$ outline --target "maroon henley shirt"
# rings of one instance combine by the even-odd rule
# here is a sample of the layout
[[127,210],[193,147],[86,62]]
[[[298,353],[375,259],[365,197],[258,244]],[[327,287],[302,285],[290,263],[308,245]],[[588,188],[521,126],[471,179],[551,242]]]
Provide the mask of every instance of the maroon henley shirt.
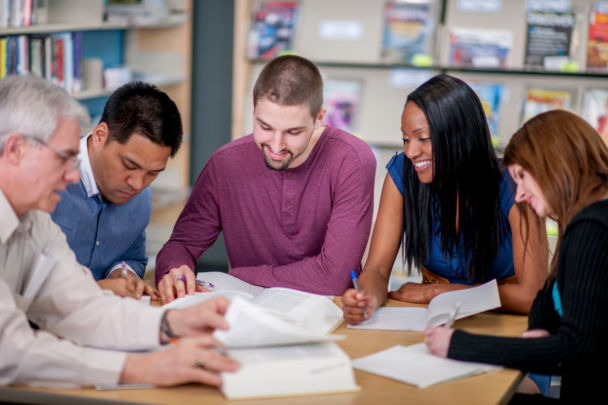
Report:
[[212,246],[221,231],[223,231],[231,268],[229,274],[252,284],[267,287],[285,287],[320,294],[341,296],[351,285],[350,270],[361,271],[361,261],[369,236],[372,221],[374,184],[376,165],[375,157],[367,144],[354,136],[335,127],[327,126],[306,161],[296,168],[279,172],[266,167],[263,154],[251,135],[234,141],[222,147],[213,154],[199,175],[189,199],[175,226],[171,238],[157,255],[156,284],[172,269],[185,265],[194,269],[201,254]]

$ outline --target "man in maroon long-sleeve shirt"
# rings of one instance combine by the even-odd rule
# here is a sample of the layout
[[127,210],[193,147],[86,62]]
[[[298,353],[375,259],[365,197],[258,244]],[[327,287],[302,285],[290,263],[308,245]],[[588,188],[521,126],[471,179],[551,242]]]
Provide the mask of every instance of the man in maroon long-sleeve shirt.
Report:
[[[360,272],[362,258],[371,228],[376,161],[370,147],[351,134],[330,126],[323,127],[323,82],[317,67],[309,61],[298,56],[289,55],[276,58],[265,66],[254,87],[254,127],[253,134],[227,144],[214,153],[199,175],[190,198],[176,224],[171,238],[157,256],[156,280],[164,302],[172,301],[175,295],[193,294],[195,290],[193,270],[201,254],[212,246],[222,230],[231,266],[230,274],[252,284],[268,287],[286,287],[326,295],[342,295],[351,284],[350,269]],[[187,277],[187,285],[177,279],[180,274]]]

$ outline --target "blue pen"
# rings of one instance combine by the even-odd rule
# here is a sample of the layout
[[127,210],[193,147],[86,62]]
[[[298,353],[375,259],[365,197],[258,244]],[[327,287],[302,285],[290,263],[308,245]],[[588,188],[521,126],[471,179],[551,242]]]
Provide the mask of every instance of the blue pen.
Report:
[[[354,286],[358,293],[359,291],[360,293],[360,289],[358,281],[356,274],[354,270],[351,270],[351,278]],[[367,321],[368,317],[366,308],[364,305],[363,310],[364,317]]]

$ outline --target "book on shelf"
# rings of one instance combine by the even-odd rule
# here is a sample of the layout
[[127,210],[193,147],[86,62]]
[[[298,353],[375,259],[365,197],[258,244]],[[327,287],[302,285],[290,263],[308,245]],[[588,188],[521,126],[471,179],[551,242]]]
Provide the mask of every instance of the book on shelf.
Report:
[[473,83],[466,83],[470,86],[480,99],[484,112],[486,116],[488,125],[491,135],[493,145],[498,145],[498,130],[500,119],[501,108],[503,104],[506,90],[504,84],[495,83],[475,82]]
[[561,71],[562,66],[570,61],[570,51],[572,36],[575,20],[575,15],[571,13],[562,13],[532,12],[527,14],[527,30],[526,51],[524,64],[527,70],[537,70]]
[[571,94],[567,91],[553,91],[538,89],[527,89],[523,105],[522,121],[521,122],[522,126],[528,120],[541,113],[557,109],[562,109],[566,110],[570,108]]
[[70,93],[76,93],[82,90],[82,73],[81,69],[82,47],[82,32],[65,32],[64,33],[23,35],[0,37],[1,44],[0,49],[0,79],[9,75],[22,75],[31,74],[38,77],[42,77],[55,83]]
[[455,319],[460,319],[500,307],[501,303],[496,280],[492,280],[482,285],[467,289],[442,293],[431,300],[427,308],[413,307],[381,307],[376,310],[371,318],[358,325],[348,325],[348,329],[383,330],[406,331],[417,331],[422,332],[427,327],[438,326],[446,323],[455,305],[459,305],[459,310]]
[[298,2],[292,1],[269,1],[256,5],[253,10],[253,19],[248,41],[247,56],[250,59],[258,59],[269,60],[275,57],[280,53],[291,49],[298,9]]
[[348,132],[353,132],[357,112],[360,99],[361,89],[362,85],[360,81],[350,80],[345,80],[329,79],[324,81],[324,102],[326,110],[324,123],[328,124]]
[[27,27],[36,24],[36,20],[38,4],[38,0],[0,0],[0,28],[15,27]]
[[608,127],[607,123],[608,113],[608,90],[591,89],[585,91],[583,98],[583,105],[582,116],[592,127],[596,129],[602,138],[608,141]]
[[414,64],[412,59],[418,55],[429,55],[432,53],[430,47],[435,26],[431,10],[431,5],[427,4],[416,4],[398,3],[393,1],[386,5],[384,11],[384,21],[382,55],[382,61],[389,63],[399,63]]
[[511,31],[505,30],[497,30],[466,28],[453,27],[450,32],[450,42],[449,63],[451,67],[470,68],[508,69],[508,58],[513,42],[513,35]]
[[588,42],[587,49],[587,70],[590,72],[604,72],[608,71],[608,12],[606,13],[592,12],[590,17]]

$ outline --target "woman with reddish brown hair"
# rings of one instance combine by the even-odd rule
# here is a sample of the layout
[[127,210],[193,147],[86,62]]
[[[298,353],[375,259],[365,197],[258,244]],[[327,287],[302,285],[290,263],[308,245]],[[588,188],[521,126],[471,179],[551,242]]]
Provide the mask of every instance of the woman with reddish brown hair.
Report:
[[[530,312],[528,330],[521,337],[526,339],[479,336],[448,328],[427,328],[428,347],[435,355],[461,360],[498,364],[527,371],[562,376],[561,401],[585,403],[595,401],[605,395],[602,382],[605,374],[600,372],[608,361],[608,245],[608,149],[595,130],[579,117],[566,111],[551,111],[537,116],[526,123],[513,137],[506,150],[503,165],[507,166],[517,186],[516,198],[526,228],[528,220],[549,217],[558,222],[559,234],[556,252],[551,264],[550,274],[544,288],[540,290]],[[545,397],[516,395],[515,401],[550,401]],[[526,202],[536,214],[533,219],[527,217],[524,209]]]

